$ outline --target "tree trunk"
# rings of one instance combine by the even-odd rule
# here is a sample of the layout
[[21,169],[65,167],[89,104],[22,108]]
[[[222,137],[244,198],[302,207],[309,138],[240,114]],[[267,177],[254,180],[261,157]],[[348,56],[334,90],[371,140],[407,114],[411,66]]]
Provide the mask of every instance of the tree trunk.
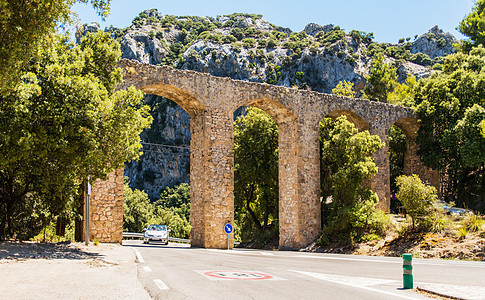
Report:
[[254,196],[254,187],[252,184],[249,193],[246,198],[246,208],[250,215],[253,222],[260,231],[262,228],[262,227],[255,213],[250,207],[250,203],[251,203]]
[[79,205],[77,209],[78,213],[81,217],[76,217],[75,222],[75,241],[80,242],[84,241],[84,205],[85,205],[83,189],[82,185],[79,190],[79,196],[78,201]]

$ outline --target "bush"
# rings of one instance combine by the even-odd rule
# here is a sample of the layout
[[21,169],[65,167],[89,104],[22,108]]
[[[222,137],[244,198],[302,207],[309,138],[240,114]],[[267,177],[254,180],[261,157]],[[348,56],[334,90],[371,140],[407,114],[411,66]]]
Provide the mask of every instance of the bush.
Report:
[[278,45],[276,41],[273,39],[269,39],[267,43],[267,48],[270,49],[274,48]]
[[229,44],[237,41],[236,37],[235,37],[232,35],[227,35],[223,37],[222,40],[223,43]]
[[238,40],[242,40],[244,37],[244,31],[240,28],[233,28],[230,32],[230,34],[236,38]]
[[417,175],[413,174],[412,176],[408,176],[404,175],[400,176],[396,179],[396,183],[398,190],[396,196],[403,205],[406,210],[406,213],[409,214],[412,219],[412,227],[415,228],[415,222],[418,216],[428,215],[431,212],[432,204],[437,201],[436,189],[430,185],[425,185]]
[[417,53],[412,55],[411,54],[410,60],[415,63],[421,65],[425,66],[427,65],[431,65],[433,62],[427,54],[421,53]]
[[258,47],[262,47],[263,48],[267,47],[268,41],[263,39],[259,40],[258,41]]
[[360,43],[363,39],[363,33],[360,31],[356,30],[353,30],[350,32],[350,36],[358,43]]
[[462,222],[464,227],[470,232],[476,232],[481,231],[481,230],[485,224],[485,220],[481,218],[481,217],[474,214],[470,214],[464,218]]
[[251,38],[247,38],[242,40],[243,44],[244,47],[246,48],[250,48],[254,47],[256,43],[255,39]]

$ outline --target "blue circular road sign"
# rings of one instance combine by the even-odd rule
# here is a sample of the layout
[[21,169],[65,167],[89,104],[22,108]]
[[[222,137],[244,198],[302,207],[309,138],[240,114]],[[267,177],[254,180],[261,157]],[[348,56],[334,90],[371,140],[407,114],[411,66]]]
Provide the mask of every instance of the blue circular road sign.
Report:
[[228,234],[232,233],[233,229],[233,226],[229,223],[228,223],[224,226],[224,230],[226,234]]

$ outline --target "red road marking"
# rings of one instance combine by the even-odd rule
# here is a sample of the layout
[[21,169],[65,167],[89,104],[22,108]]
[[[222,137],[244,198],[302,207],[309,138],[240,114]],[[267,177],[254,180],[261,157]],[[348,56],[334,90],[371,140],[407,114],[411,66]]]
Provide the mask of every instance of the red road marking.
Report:
[[217,278],[223,279],[244,280],[260,280],[271,279],[274,277],[272,276],[267,274],[255,272],[239,271],[208,271],[210,272],[205,272],[204,275]]

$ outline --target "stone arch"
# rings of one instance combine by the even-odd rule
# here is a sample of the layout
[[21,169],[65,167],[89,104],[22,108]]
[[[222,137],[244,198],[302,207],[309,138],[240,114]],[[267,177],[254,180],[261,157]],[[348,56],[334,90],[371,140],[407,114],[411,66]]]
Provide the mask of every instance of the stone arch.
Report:
[[152,94],[164,97],[176,103],[182,107],[192,118],[199,114],[204,108],[201,102],[195,97],[189,93],[182,89],[168,84],[154,84],[140,87],[139,89],[148,94]]
[[295,122],[297,118],[296,118],[295,114],[282,104],[278,101],[267,98],[260,98],[249,101],[242,106],[251,106],[259,108],[267,113],[276,121],[278,125],[285,123],[291,122]]
[[[206,109],[198,98],[185,90],[170,84],[156,83],[157,84],[141,85],[136,87],[146,93],[164,97],[176,103],[184,109],[190,115],[190,131],[191,135],[190,144],[190,197],[191,207],[190,222],[192,226],[191,237],[191,246],[196,247],[222,248],[217,238],[209,238],[209,236],[215,236],[215,232],[208,232],[207,227],[210,227],[206,219],[215,219],[212,217],[208,217],[206,212],[211,211],[217,213],[217,210],[209,208],[210,204],[206,200],[212,198],[207,192],[213,178],[207,178],[208,158],[210,151],[206,141],[211,138],[208,135],[206,123]],[[230,220],[231,216],[224,216],[224,219]]]
[[416,140],[417,136],[417,132],[419,128],[418,120],[414,118],[407,117],[398,119],[394,124],[402,130],[406,137],[406,150],[404,158],[404,169],[403,171],[404,175],[410,175],[415,174],[419,176],[422,181],[435,187],[440,192],[440,178],[438,172],[427,167],[423,164],[417,152],[418,148]]
[[368,130],[371,128],[370,127],[367,121],[356,113],[350,110],[338,109],[330,112],[326,114],[323,118],[327,117],[335,119],[343,115],[347,117],[347,120],[354,124],[356,128],[360,131],[364,130]]
[[[334,117],[344,114],[361,130],[368,129],[373,134],[377,134],[387,145],[388,129],[394,123],[404,128],[413,137],[413,130],[406,118],[413,118],[412,109],[389,104],[307,91],[272,85],[234,80],[186,70],[180,70],[165,66],[154,66],[124,59],[117,65],[123,69],[124,82],[119,84],[118,89],[133,85],[148,93],[166,97],[180,105],[191,117],[191,198],[192,204],[191,223],[193,227],[191,234],[191,244],[196,247],[219,248],[227,248],[227,236],[222,229],[224,224],[233,220],[233,184],[234,180],[233,167],[233,111],[240,106],[256,106],[270,114],[279,125],[279,134],[280,157],[279,162],[280,182],[285,175],[289,179],[280,186],[280,203],[285,200],[284,218],[280,217],[280,241],[280,248],[298,248],[306,246],[320,234],[320,184],[318,135],[318,121],[325,116]],[[380,170],[372,184],[376,189],[380,198],[389,200],[389,171],[389,158],[385,148],[375,155],[376,163]],[[232,246],[233,235],[228,239]],[[415,167],[416,162],[408,164]]]
[[[316,212],[311,217],[307,214],[313,210],[309,209],[305,210],[307,206],[302,200],[300,176],[301,168],[303,164],[300,159],[301,153],[298,130],[299,126],[298,122],[298,118],[293,112],[278,101],[266,97],[262,97],[248,101],[239,106],[257,107],[270,115],[278,125],[278,150],[279,155],[278,160],[279,202],[279,244],[281,249],[297,248],[307,244],[314,236],[313,232],[311,238],[306,237],[301,231],[305,231],[304,224],[320,223],[320,211]],[[320,226],[314,230],[319,233]]]

